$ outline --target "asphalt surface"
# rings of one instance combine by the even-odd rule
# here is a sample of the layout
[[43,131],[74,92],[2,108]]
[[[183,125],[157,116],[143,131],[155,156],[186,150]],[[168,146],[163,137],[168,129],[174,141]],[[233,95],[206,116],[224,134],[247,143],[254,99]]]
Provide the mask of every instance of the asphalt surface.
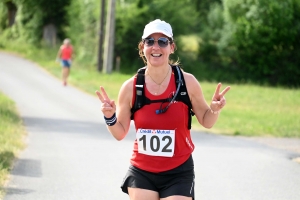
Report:
[[[63,87],[60,80],[52,76],[32,62],[0,51],[0,91],[15,101],[28,133],[26,140],[27,147],[15,162],[8,184],[5,188],[7,192],[4,200],[119,200],[129,199],[127,194],[121,192],[120,186],[128,167],[135,135],[133,128],[125,139],[117,142],[106,129],[100,107],[100,103],[95,95],[87,94],[71,86]],[[294,152],[282,149],[277,149],[252,140],[240,138],[216,135],[192,131],[193,141],[196,147],[193,154],[195,165],[196,182],[195,187],[196,199],[213,200],[300,200],[300,164],[291,160],[300,155]]]

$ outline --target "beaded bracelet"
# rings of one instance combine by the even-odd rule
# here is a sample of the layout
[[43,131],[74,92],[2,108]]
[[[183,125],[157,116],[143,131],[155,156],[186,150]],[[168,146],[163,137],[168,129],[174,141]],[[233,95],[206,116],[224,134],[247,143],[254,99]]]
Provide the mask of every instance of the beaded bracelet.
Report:
[[211,109],[210,108],[211,113],[215,114],[219,114],[221,111],[222,110],[214,111]]
[[117,120],[115,112],[112,117],[108,118],[104,116],[105,121],[108,126],[114,126],[112,125],[116,124]]

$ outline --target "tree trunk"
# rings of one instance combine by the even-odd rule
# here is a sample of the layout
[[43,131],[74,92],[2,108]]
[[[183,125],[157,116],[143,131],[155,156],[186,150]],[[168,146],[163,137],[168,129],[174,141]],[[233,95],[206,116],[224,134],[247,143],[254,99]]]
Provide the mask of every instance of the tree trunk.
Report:
[[110,0],[110,1],[107,14],[106,33],[105,36],[104,55],[103,73],[111,73],[113,68],[113,58],[114,46],[114,42],[115,22],[115,0]]
[[17,8],[15,4],[10,1],[8,1],[7,3],[6,1],[6,5],[8,10],[8,24],[10,27],[14,24],[17,11]]

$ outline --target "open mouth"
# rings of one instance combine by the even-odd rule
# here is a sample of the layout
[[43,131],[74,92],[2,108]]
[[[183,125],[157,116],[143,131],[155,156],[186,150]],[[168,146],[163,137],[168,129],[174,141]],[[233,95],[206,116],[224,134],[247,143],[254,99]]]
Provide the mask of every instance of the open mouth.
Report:
[[163,55],[161,54],[151,54],[151,56],[156,57],[161,57]]

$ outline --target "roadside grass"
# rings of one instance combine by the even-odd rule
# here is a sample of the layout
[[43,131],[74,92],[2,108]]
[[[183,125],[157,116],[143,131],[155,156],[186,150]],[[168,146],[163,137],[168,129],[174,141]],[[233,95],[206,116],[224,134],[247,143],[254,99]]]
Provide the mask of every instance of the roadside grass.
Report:
[[25,135],[25,131],[21,120],[15,107],[15,103],[0,92],[0,200],[3,197],[5,192],[3,187],[5,183],[8,178],[9,171],[11,170],[12,163],[14,159],[18,154],[24,147],[25,145],[23,141]]
[[[260,86],[249,84],[238,85],[238,84],[223,83],[223,88],[230,84],[231,90],[226,94],[227,104],[223,110],[218,121],[212,129],[206,129],[197,123],[197,119],[193,117],[192,129],[218,134],[242,136],[285,137],[295,137],[300,138],[300,89],[273,88]],[[7,97],[0,92],[0,200],[3,197],[5,192],[3,187],[6,181],[14,159],[25,146],[23,138],[26,134],[21,120],[13,102]],[[114,72],[111,74],[104,74],[97,71],[95,66],[82,62],[78,62],[75,60],[71,69],[70,84],[96,97],[95,90],[98,90],[100,85],[104,86],[111,99],[117,100],[118,92],[123,82],[134,75],[135,71],[131,75]],[[54,62],[58,48],[37,48],[21,42],[9,42],[1,39],[0,50],[21,56],[36,63],[51,74],[60,79],[61,75],[61,68],[59,63]],[[209,104],[216,87],[217,82],[200,82],[205,98]],[[198,40],[197,36],[189,36],[181,38],[184,44],[191,40]],[[187,47],[186,51],[191,53],[199,47],[195,45]],[[95,108],[95,112],[100,112],[99,109]]]
[[[251,85],[243,85],[227,84],[231,86],[231,90],[226,95],[227,104],[220,115],[220,118],[211,130],[214,132],[232,135],[254,136],[287,137],[300,137],[300,105],[299,107],[300,99],[300,89],[292,89],[274,88]],[[210,83],[207,86],[205,82],[201,88],[208,88],[204,92],[204,94],[213,94],[214,90]],[[194,117],[194,123],[196,120]]]
[[[254,136],[287,137],[300,137],[300,89],[289,89],[277,87],[276,88],[259,86],[252,84],[245,84],[241,85],[237,84],[223,83],[223,88],[230,84],[231,90],[226,94],[227,104],[223,110],[218,121],[212,129],[204,129],[197,123],[197,119],[193,116],[193,122],[192,126],[194,130],[201,130],[206,132],[229,135]],[[100,85],[104,86],[111,99],[117,100],[118,91],[123,82],[130,77],[134,75],[135,71],[130,75],[126,75],[115,72],[111,74],[104,74],[96,71],[96,67],[83,63],[79,63],[75,60],[71,69],[70,82],[73,85],[95,96],[95,90],[98,90]],[[5,51],[17,52],[22,56],[35,62],[55,76],[60,78],[60,68],[59,64],[54,62],[57,49],[36,48],[25,45],[25,48],[20,44],[13,46],[7,43]],[[216,87],[217,82],[200,82],[205,98],[209,104]]]

